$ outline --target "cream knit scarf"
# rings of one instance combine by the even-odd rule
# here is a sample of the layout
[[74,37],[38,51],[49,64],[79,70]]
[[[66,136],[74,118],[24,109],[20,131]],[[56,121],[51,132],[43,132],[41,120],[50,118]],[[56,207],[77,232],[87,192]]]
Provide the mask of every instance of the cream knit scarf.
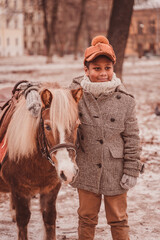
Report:
[[117,78],[115,73],[113,73],[113,76],[111,81],[105,82],[91,82],[89,78],[85,75],[84,76],[83,80],[81,81],[81,85],[83,89],[93,94],[96,98],[101,94],[108,94],[114,91],[116,87],[120,85],[121,84],[121,80],[118,78]]

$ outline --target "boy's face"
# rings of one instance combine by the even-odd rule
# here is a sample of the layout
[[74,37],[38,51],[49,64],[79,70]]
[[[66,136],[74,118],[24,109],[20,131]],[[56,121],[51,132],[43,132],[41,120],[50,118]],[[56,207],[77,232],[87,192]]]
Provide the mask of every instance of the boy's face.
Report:
[[91,82],[105,82],[110,81],[112,80],[113,72],[113,65],[112,61],[107,58],[108,57],[103,56],[99,56],[91,62],[90,63],[88,68],[85,66],[84,68],[86,76],[88,76]]

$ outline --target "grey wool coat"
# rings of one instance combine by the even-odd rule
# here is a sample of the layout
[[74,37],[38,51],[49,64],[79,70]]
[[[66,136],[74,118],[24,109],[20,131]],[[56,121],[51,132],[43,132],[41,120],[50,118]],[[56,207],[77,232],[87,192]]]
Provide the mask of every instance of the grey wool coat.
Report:
[[[132,95],[128,94],[122,83],[113,93],[107,95],[103,94],[96,99],[90,92],[83,90],[83,96],[79,103],[79,116],[81,123],[78,130],[78,144],[77,157],[76,161],[79,168],[79,174],[72,186],[81,189],[110,196],[121,194],[126,191],[120,185],[120,181],[122,177],[123,173],[133,176],[138,177],[140,171],[142,166],[140,162],[140,158],[139,131],[136,117],[135,116],[135,101]],[[84,77],[79,77],[74,79],[70,87],[73,89],[80,87],[80,83]]]

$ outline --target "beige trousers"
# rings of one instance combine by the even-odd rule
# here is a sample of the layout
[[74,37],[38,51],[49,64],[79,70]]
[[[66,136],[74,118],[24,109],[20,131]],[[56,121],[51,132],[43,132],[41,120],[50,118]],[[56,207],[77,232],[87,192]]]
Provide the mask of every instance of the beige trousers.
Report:
[[[80,189],[78,189],[79,199],[79,206],[78,213],[79,217],[78,236],[79,236],[78,240],[93,240],[94,238],[95,232],[95,228],[98,222],[98,214],[100,210],[102,196],[101,194],[97,194],[87,191]],[[126,212],[127,206],[127,195],[125,192],[124,194],[113,196],[104,196],[104,200],[105,210],[107,222],[111,227],[111,232],[113,240],[129,240],[129,234],[128,217]]]

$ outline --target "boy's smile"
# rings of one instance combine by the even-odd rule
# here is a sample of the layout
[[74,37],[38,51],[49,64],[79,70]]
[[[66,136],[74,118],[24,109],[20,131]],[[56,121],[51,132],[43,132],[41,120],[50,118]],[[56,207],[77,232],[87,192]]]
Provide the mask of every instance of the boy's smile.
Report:
[[105,56],[100,56],[96,58],[96,59],[89,63],[89,67],[87,69],[86,65],[84,68],[86,75],[87,76],[88,76],[91,82],[105,82],[110,81],[112,80],[113,72],[113,64],[111,60],[110,60]]

